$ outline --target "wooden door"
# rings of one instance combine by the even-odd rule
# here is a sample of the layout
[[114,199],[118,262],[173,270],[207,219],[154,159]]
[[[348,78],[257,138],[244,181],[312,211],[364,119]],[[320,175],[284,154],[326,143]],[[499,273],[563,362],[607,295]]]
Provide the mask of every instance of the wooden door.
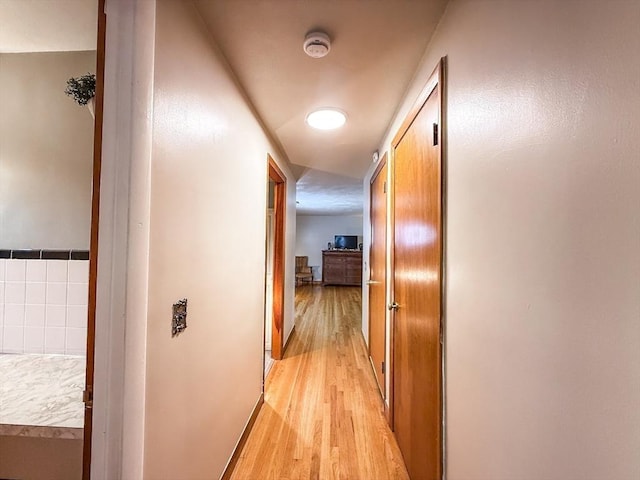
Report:
[[386,249],[387,231],[386,227],[387,209],[387,160],[385,154],[372,178],[370,190],[371,206],[371,241],[369,261],[370,266],[369,287],[369,351],[371,361],[381,394],[385,398],[385,367],[386,317],[387,308],[386,301]]
[[440,126],[441,95],[440,68],[437,68],[410,115],[406,120],[393,141],[394,205],[393,290],[393,418],[395,434],[411,478],[417,480],[440,480],[442,469],[441,429],[442,422],[441,367],[442,224],[442,190]]

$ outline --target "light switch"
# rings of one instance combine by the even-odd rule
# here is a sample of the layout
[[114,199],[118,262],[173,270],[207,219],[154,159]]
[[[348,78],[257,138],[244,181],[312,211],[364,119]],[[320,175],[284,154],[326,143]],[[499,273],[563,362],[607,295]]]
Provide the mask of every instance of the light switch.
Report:
[[180,300],[177,303],[173,304],[172,327],[172,337],[174,337],[185,330],[187,327],[187,298]]

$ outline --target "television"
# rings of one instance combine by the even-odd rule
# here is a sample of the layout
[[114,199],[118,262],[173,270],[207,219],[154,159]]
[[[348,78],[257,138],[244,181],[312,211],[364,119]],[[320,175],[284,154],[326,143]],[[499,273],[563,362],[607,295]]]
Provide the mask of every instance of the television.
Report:
[[356,250],[358,247],[358,237],[355,235],[335,235],[334,240],[334,249],[347,249]]

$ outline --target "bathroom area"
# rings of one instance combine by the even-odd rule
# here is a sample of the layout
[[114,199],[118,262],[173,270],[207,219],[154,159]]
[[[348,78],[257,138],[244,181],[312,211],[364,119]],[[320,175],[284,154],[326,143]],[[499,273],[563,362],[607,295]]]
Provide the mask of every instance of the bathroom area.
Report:
[[83,399],[87,361],[89,271],[94,135],[94,114],[88,96],[95,90],[97,2],[73,1],[63,9],[55,2],[23,2],[11,0],[0,6],[4,32],[0,41],[0,478],[43,478],[43,469],[51,480],[59,478],[72,479],[81,477],[85,411]]
[[88,280],[88,251],[74,251],[29,249],[25,250],[0,250],[0,299],[2,340],[0,354],[0,431],[24,432],[31,427],[64,427],[66,436],[82,439],[83,413],[82,393],[84,389],[86,356]]

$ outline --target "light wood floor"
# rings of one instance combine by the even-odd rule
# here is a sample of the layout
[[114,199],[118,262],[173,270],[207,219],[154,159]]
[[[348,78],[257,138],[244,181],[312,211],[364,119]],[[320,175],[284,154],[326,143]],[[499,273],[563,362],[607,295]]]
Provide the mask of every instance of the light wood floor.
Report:
[[305,286],[296,290],[296,330],[283,359],[273,366],[266,383],[264,403],[231,478],[235,480],[298,480],[319,479],[368,480],[409,479],[399,449],[382,413],[382,401],[377,389],[361,332],[361,290],[356,287],[335,287]]

